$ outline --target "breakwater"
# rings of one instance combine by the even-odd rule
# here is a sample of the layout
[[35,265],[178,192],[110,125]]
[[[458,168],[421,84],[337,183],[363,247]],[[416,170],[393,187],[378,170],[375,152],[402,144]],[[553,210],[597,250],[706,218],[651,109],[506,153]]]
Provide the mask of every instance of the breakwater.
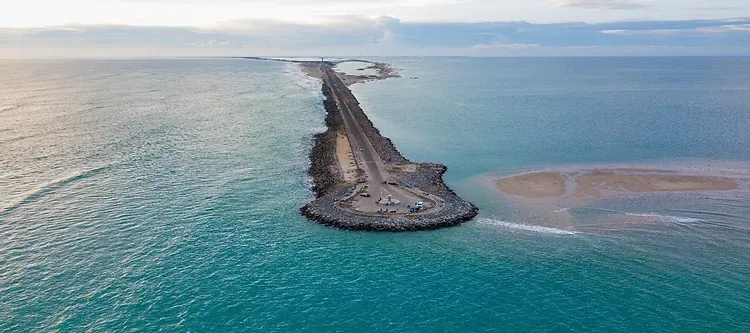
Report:
[[323,83],[322,90],[325,97],[323,104],[326,112],[325,121],[327,127],[327,131],[315,135],[314,140],[314,145],[310,154],[310,168],[308,172],[313,181],[313,190],[318,198],[331,193],[339,186],[342,185],[343,180],[340,169],[337,167],[336,148],[336,142],[337,132],[341,129],[342,123],[341,115],[332,96],[330,87]]
[[[325,99],[323,103],[326,111],[325,121],[328,130],[315,136],[315,142],[310,154],[310,164],[309,174],[313,180],[316,199],[301,208],[301,214],[313,221],[329,226],[349,230],[372,231],[407,231],[428,230],[454,226],[470,220],[476,216],[478,211],[477,207],[462,199],[445,184],[442,177],[447,170],[445,165],[430,163],[412,163],[397,150],[391,140],[381,135],[379,131],[360,108],[359,104],[349,90],[342,92],[347,94],[351,114],[378,154],[385,162],[395,167],[391,171],[393,178],[398,182],[442,198],[444,202],[442,209],[416,214],[401,214],[385,216],[374,214],[357,214],[341,208],[341,199],[345,197],[353,184],[344,183],[336,155],[336,136],[343,126],[342,117],[331,87],[324,82],[322,88]],[[397,168],[408,164],[411,168]]]

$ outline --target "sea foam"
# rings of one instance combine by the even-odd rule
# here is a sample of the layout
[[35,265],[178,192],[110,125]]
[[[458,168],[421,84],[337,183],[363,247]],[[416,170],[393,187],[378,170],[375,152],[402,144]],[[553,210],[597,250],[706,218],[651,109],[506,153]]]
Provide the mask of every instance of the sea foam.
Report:
[[489,218],[480,218],[476,220],[481,224],[499,226],[511,229],[539,233],[559,235],[573,235],[578,234],[578,232],[562,229],[532,225],[513,223],[508,222]]
[[701,222],[701,219],[685,217],[674,216],[668,215],[664,215],[653,213],[624,213],[625,215],[632,216],[640,217],[653,218],[659,221],[666,222],[688,223],[692,223]]

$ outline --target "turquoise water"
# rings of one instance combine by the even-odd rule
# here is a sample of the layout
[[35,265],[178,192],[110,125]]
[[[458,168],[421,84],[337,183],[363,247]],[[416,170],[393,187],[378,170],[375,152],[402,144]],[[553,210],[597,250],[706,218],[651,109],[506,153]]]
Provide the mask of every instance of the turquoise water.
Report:
[[[313,134],[324,130],[319,84],[288,64],[227,59],[30,62],[0,62],[0,238],[0,331],[622,331],[747,331],[750,327],[750,202],[747,192],[668,195],[604,201],[572,216],[596,227],[554,228],[528,220],[492,195],[479,181],[484,175],[552,165],[611,163],[681,164],[742,167],[750,158],[750,93],[750,60],[741,58],[595,59],[391,59],[407,78],[355,86],[354,90],[374,122],[410,159],[447,163],[449,184],[483,210],[478,219],[455,229],[401,234],[356,233],[331,229],[303,220],[297,209],[312,197],[306,167]],[[612,211],[618,216],[638,215],[643,224],[611,223]]]

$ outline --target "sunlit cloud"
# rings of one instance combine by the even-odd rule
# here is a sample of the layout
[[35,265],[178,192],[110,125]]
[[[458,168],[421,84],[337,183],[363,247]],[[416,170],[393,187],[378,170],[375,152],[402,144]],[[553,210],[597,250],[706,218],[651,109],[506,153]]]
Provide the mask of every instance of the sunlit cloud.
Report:
[[555,0],[556,5],[560,7],[573,7],[593,9],[638,9],[647,8],[651,5],[649,2],[641,0]]
[[303,56],[332,55],[461,55],[484,56],[513,55],[552,55],[611,54],[643,55],[648,54],[750,54],[750,19],[662,21],[629,21],[602,23],[582,23],[578,22],[545,24],[513,21],[503,22],[461,22],[445,23],[404,21],[396,17],[384,16],[374,18],[350,15],[333,17],[327,23],[305,23],[266,19],[228,21],[210,28],[183,26],[174,27],[117,25],[71,25],[35,28],[0,28],[0,56],[76,54],[82,56],[100,55],[123,56],[137,54],[141,56],[200,56],[297,55]]
[[702,26],[693,28],[679,29],[641,29],[629,30],[621,29],[603,30],[599,33],[610,35],[635,36],[639,35],[644,36],[692,35],[701,34],[717,34],[744,33],[750,33],[750,24],[732,24],[728,25],[722,25]]

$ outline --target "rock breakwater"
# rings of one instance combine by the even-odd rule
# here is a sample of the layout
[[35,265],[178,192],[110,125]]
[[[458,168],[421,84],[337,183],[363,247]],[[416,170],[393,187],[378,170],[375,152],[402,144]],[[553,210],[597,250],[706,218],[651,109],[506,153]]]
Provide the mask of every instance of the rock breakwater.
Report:
[[326,111],[325,122],[327,127],[327,131],[315,135],[314,140],[314,145],[310,154],[310,168],[308,172],[313,181],[313,190],[317,197],[322,197],[332,192],[337,187],[342,185],[343,181],[340,169],[337,167],[336,152],[336,144],[337,132],[341,129],[342,123],[341,115],[332,96],[330,87],[323,83],[322,89],[325,99],[323,103]]
[[343,126],[341,114],[330,87],[324,83],[322,90],[325,97],[324,102],[327,130],[315,136],[315,143],[310,155],[311,164],[309,174],[313,180],[316,199],[301,208],[301,214],[313,221],[329,226],[348,230],[369,231],[407,231],[430,230],[458,225],[475,217],[479,211],[476,206],[462,199],[445,184],[442,177],[447,170],[445,165],[430,163],[412,163],[399,152],[391,140],[381,135],[379,131],[367,117],[350,91],[346,91],[349,108],[353,117],[376,151],[386,164],[392,167],[391,174],[395,181],[412,190],[422,191],[438,197],[444,201],[442,208],[420,213],[384,215],[363,213],[359,214],[342,208],[342,199],[351,193],[350,188],[355,184],[347,184],[343,179],[336,156],[336,136]]

